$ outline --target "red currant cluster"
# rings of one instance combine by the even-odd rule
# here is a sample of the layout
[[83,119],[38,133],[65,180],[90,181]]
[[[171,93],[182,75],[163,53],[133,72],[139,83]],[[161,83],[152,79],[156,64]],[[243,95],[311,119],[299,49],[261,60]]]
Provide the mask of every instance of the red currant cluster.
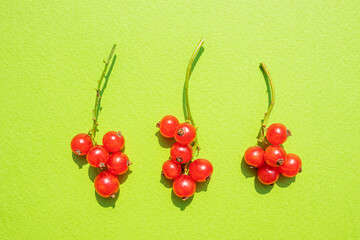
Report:
[[273,184],[278,180],[280,173],[286,177],[294,177],[298,173],[302,171],[302,164],[301,160],[297,155],[290,153],[287,154],[281,145],[285,142],[290,133],[283,124],[279,123],[274,124],[270,125],[266,132],[266,138],[270,145],[266,147],[265,151],[259,146],[255,146],[251,147],[246,150],[244,158],[247,164],[254,167],[258,168],[257,175],[260,182],[266,185]]
[[197,159],[192,162],[193,154],[193,147],[197,150],[197,144],[196,142],[192,145],[196,138],[196,128],[191,124],[186,122],[179,124],[177,117],[170,115],[166,115],[157,125],[162,135],[167,138],[175,138],[176,142],[172,146],[170,150],[170,159],[164,162],[162,166],[162,175],[169,179],[175,179],[173,183],[173,190],[175,194],[185,200],[192,196],[195,192],[196,188],[196,182],[203,182],[210,179],[213,171],[213,167],[209,160],[203,159]]
[[74,137],[71,142],[71,148],[74,153],[80,156],[86,155],[86,159],[91,166],[98,168],[102,171],[96,177],[94,181],[95,190],[101,197],[114,197],[119,188],[119,180],[117,176],[127,172],[129,165],[132,164],[126,154],[120,151],[123,149],[125,142],[123,135],[119,132],[111,131],[104,135],[102,141],[103,145],[93,145],[93,141],[89,135],[84,133],[79,134]]
[[[266,123],[268,119],[275,102],[275,92],[271,76],[264,63],[261,63],[261,67],[267,77],[268,82],[270,89],[269,93],[271,101],[267,112],[261,126],[260,135],[258,142],[258,146],[254,146],[247,149],[244,156],[245,161],[249,166],[257,168],[257,176],[260,182],[266,185],[274,184],[278,180],[280,173],[286,177],[293,177],[302,171],[302,164],[301,160],[297,155],[290,153],[286,154],[285,150],[283,149],[282,145],[292,133],[281,123],[276,123],[271,125],[266,129]],[[266,130],[266,138],[265,138],[264,134]]]
[[72,138],[71,144],[71,148],[74,154],[81,156],[86,156],[86,159],[90,165],[102,171],[96,176],[94,182],[95,190],[101,197],[112,197],[114,198],[119,189],[119,180],[117,176],[126,173],[131,162],[125,153],[121,152],[125,144],[125,140],[121,132],[112,131],[108,132],[103,136],[102,143],[103,145],[96,144],[95,137],[97,131],[99,110],[100,105],[101,93],[100,89],[102,81],[105,77],[108,65],[113,55],[116,45],[114,45],[106,62],[104,60],[105,66],[96,89],[96,97],[95,106],[93,112],[93,126],[89,133],[90,134],[81,133]]

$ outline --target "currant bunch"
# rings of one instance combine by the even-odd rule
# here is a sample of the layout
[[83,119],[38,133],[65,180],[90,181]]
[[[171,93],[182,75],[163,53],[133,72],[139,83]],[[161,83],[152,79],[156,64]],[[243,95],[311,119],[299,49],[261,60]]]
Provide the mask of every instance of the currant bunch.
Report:
[[186,74],[185,83],[185,101],[187,118],[185,122],[179,124],[179,120],[174,116],[170,115],[165,116],[156,125],[159,129],[161,135],[167,138],[175,138],[176,142],[172,146],[170,150],[170,156],[169,160],[165,161],[162,166],[162,175],[169,179],[174,180],[173,185],[173,190],[176,195],[185,201],[195,193],[196,189],[196,182],[202,182],[210,180],[213,170],[211,162],[205,159],[197,159],[193,161],[195,152],[198,154],[200,149],[199,147],[197,135],[197,129],[191,114],[190,109],[188,93],[188,84],[192,71],[192,65],[202,46],[205,39],[201,39],[192,56],[189,62]]
[[270,88],[269,92],[271,101],[268,110],[262,123],[257,146],[253,146],[247,149],[244,156],[245,162],[251,167],[258,168],[257,172],[257,176],[260,182],[266,185],[274,184],[278,179],[280,174],[286,177],[293,177],[302,171],[302,164],[301,160],[297,155],[290,153],[286,153],[282,145],[291,134],[290,130],[286,128],[286,126],[280,123],[275,123],[271,125],[266,129],[266,124],[275,102],[275,92],[271,76],[264,63],[261,63],[262,70],[265,72]]
[[95,190],[101,197],[110,197],[114,198],[119,189],[119,180],[117,176],[125,173],[128,169],[130,164],[132,164],[126,154],[121,151],[125,144],[125,139],[120,131],[109,131],[103,136],[102,145],[97,144],[95,137],[97,131],[100,100],[102,96],[100,90],[102,81],[106,75],[107,69],[115,50],[116,45],[114,45],[107,60],[105,62],[104,60],[105,66],[96,89],[96,96],[95,105],[93,111],[93,126],[88,134],[84,133],[77,134],[71,141],[71,148],[74,154],[81,156],[86,156],[86,159],[90,165],[98,169],[100,173],[96,177],[94,181]]

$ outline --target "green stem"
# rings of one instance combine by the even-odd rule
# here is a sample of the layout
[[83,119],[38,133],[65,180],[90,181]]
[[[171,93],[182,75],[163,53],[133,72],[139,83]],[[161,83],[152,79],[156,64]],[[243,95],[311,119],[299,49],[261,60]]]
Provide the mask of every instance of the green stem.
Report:
[[[204,38],[202,38],[195,49],[190,59],[188,64],[186,73],[184,89],[185,89],[185,99],[186,113],[187,119],[186,117],[186,122],[190,122],[196,128],[195,123],[191,114],[188,91],[189,85],[190,76],[191,76],[193,69],[193,65],[196,58],[204,42]],[[199,148],[198,138],[197,135],[193,144],[193,155],[192,159],[189,162],[185,164],[184,169],[185,173],[187,173],[189,164],[191,163],[197,151],[198,154]]]
[[93,123],[92,129],[89,132],[89,134],[92,140],[94,145],[96,145],[96,143],[95,138],[98,124],[99,106],[100,100],[102,96],[101,97],[101,92],[100,90],[102,82],[106,74],[108,66],[113,56],[116,46],[116,44],[114,44],[107,59],[108,60],[104,60],[104,64],[105,64],[103,71],[99,80],[98,79],[98,84],[96,89],[96,97],[94,106],[92,119]]
[[267,77],[267,80],[270,87],[270,92],[271,100],[268,109],[262,122],[261,129],[261,133],[259,138],[259,142],[263,142],[265,138],[265,131],[267,122],[271,112],[275,103],[275,92],[273,82],[270,74],[265,64],[266,63],[261,63],[261,67],[265,73]]

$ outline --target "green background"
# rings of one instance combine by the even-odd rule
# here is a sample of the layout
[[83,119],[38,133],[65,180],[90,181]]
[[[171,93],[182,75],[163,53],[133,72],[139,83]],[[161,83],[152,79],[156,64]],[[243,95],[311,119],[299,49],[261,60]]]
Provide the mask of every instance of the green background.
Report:
[[[145,1],[25,1],[13,0],[0,2],[0,94],[1,98],[0,119],[0,180],[0,239],[97,239],[101,238],[130,239],[360,239],[359,146],[359,118],[360,82],[359,75],[360,1]],[[155,125],[165,114],[173,114],[184,120],[182,109],[182,89],[188,60],[201,37],[205,38],[205,50],[198,62],[190,82],[190,100],[194,119],[199,127],[198,136],[202,149],[199,156],[211,160],[215,168],[211,183],[199,185],[195,197],[184,203],[174,196],[169,183],[160,177],[161,164],[168,158],[170,142],[158,137]],[[106,131],[121,130],[126,138],[126,152],[133,163],[131,173],[121,178],[120,194],[116,200],[104,200],[96,196],[92,181],[96,172],[82,159],[73,158],[70,148],[70,140],[75,134],[89,131],[96,84],[103,67],[102,59],[106,58],[114,42],[118,44],[116,61],[102,100],[98,141]],[[262,61],[266,63],[274,80],[277,100],[269,123],[282,122],[292,130],[293,136],[285,143],[285,149],[301,156],[304,171],[294,179],[281,178],[273,187],[263,187],[241,161],[246,148],[255,144],[260,122],[267,107],[266,85],[258,64]]]

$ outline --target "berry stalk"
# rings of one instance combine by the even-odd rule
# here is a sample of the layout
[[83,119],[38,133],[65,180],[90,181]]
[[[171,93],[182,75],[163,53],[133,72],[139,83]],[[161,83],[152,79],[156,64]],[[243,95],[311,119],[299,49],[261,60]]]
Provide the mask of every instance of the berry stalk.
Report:
[[99,106],[100,100],[102,96],[101,97],[101,92],[100,90],[102,82],[105,76],[110,62],[113,56],[116,46],[116,44],[114,44],[107,59],[107,60],[102,61],[105,63],[103,71],[99,80],[98,79],[98,84],[96,89],[96,95],[94,108],[92,113],[93,113],[92,119],[93,123],[92,129],[89,132],[89,134],[91,138],[94,145],[96,145],[96,141],[95,138],[98,124]]
[[[196,126],[193,118],[191,114],[189,99],[189,95],[188,93],[190,76],[191,76],[193,69],[193,65],[196,58],[204,42],[204,38],[202,38],[195,49],[189,61],[187,68],[184,87],[185,95],[185,96],[186,118],[186,122],[190,122],[196,129]],[[198,137],[196,136],[195,140],[192,147],[193,147],[193,156],[190,161],[185,164],[184,169],[185,173],[187,173],[189,164],[191,163],[194,157],[196,151],[198,154],[199,148]]]
[[259,139],[258,140],[260,143],[264,141],[265,137],[265,135],[266,125],[271,112],[275,103],[275,91],[272,79],[270,74],[265,64],[266,63],[261,63],[260,65],[267,78],[266,79],[270,87],[270,93],[269,91],[270,97],[270,105],[269,103],[268,109],[262,122]]

